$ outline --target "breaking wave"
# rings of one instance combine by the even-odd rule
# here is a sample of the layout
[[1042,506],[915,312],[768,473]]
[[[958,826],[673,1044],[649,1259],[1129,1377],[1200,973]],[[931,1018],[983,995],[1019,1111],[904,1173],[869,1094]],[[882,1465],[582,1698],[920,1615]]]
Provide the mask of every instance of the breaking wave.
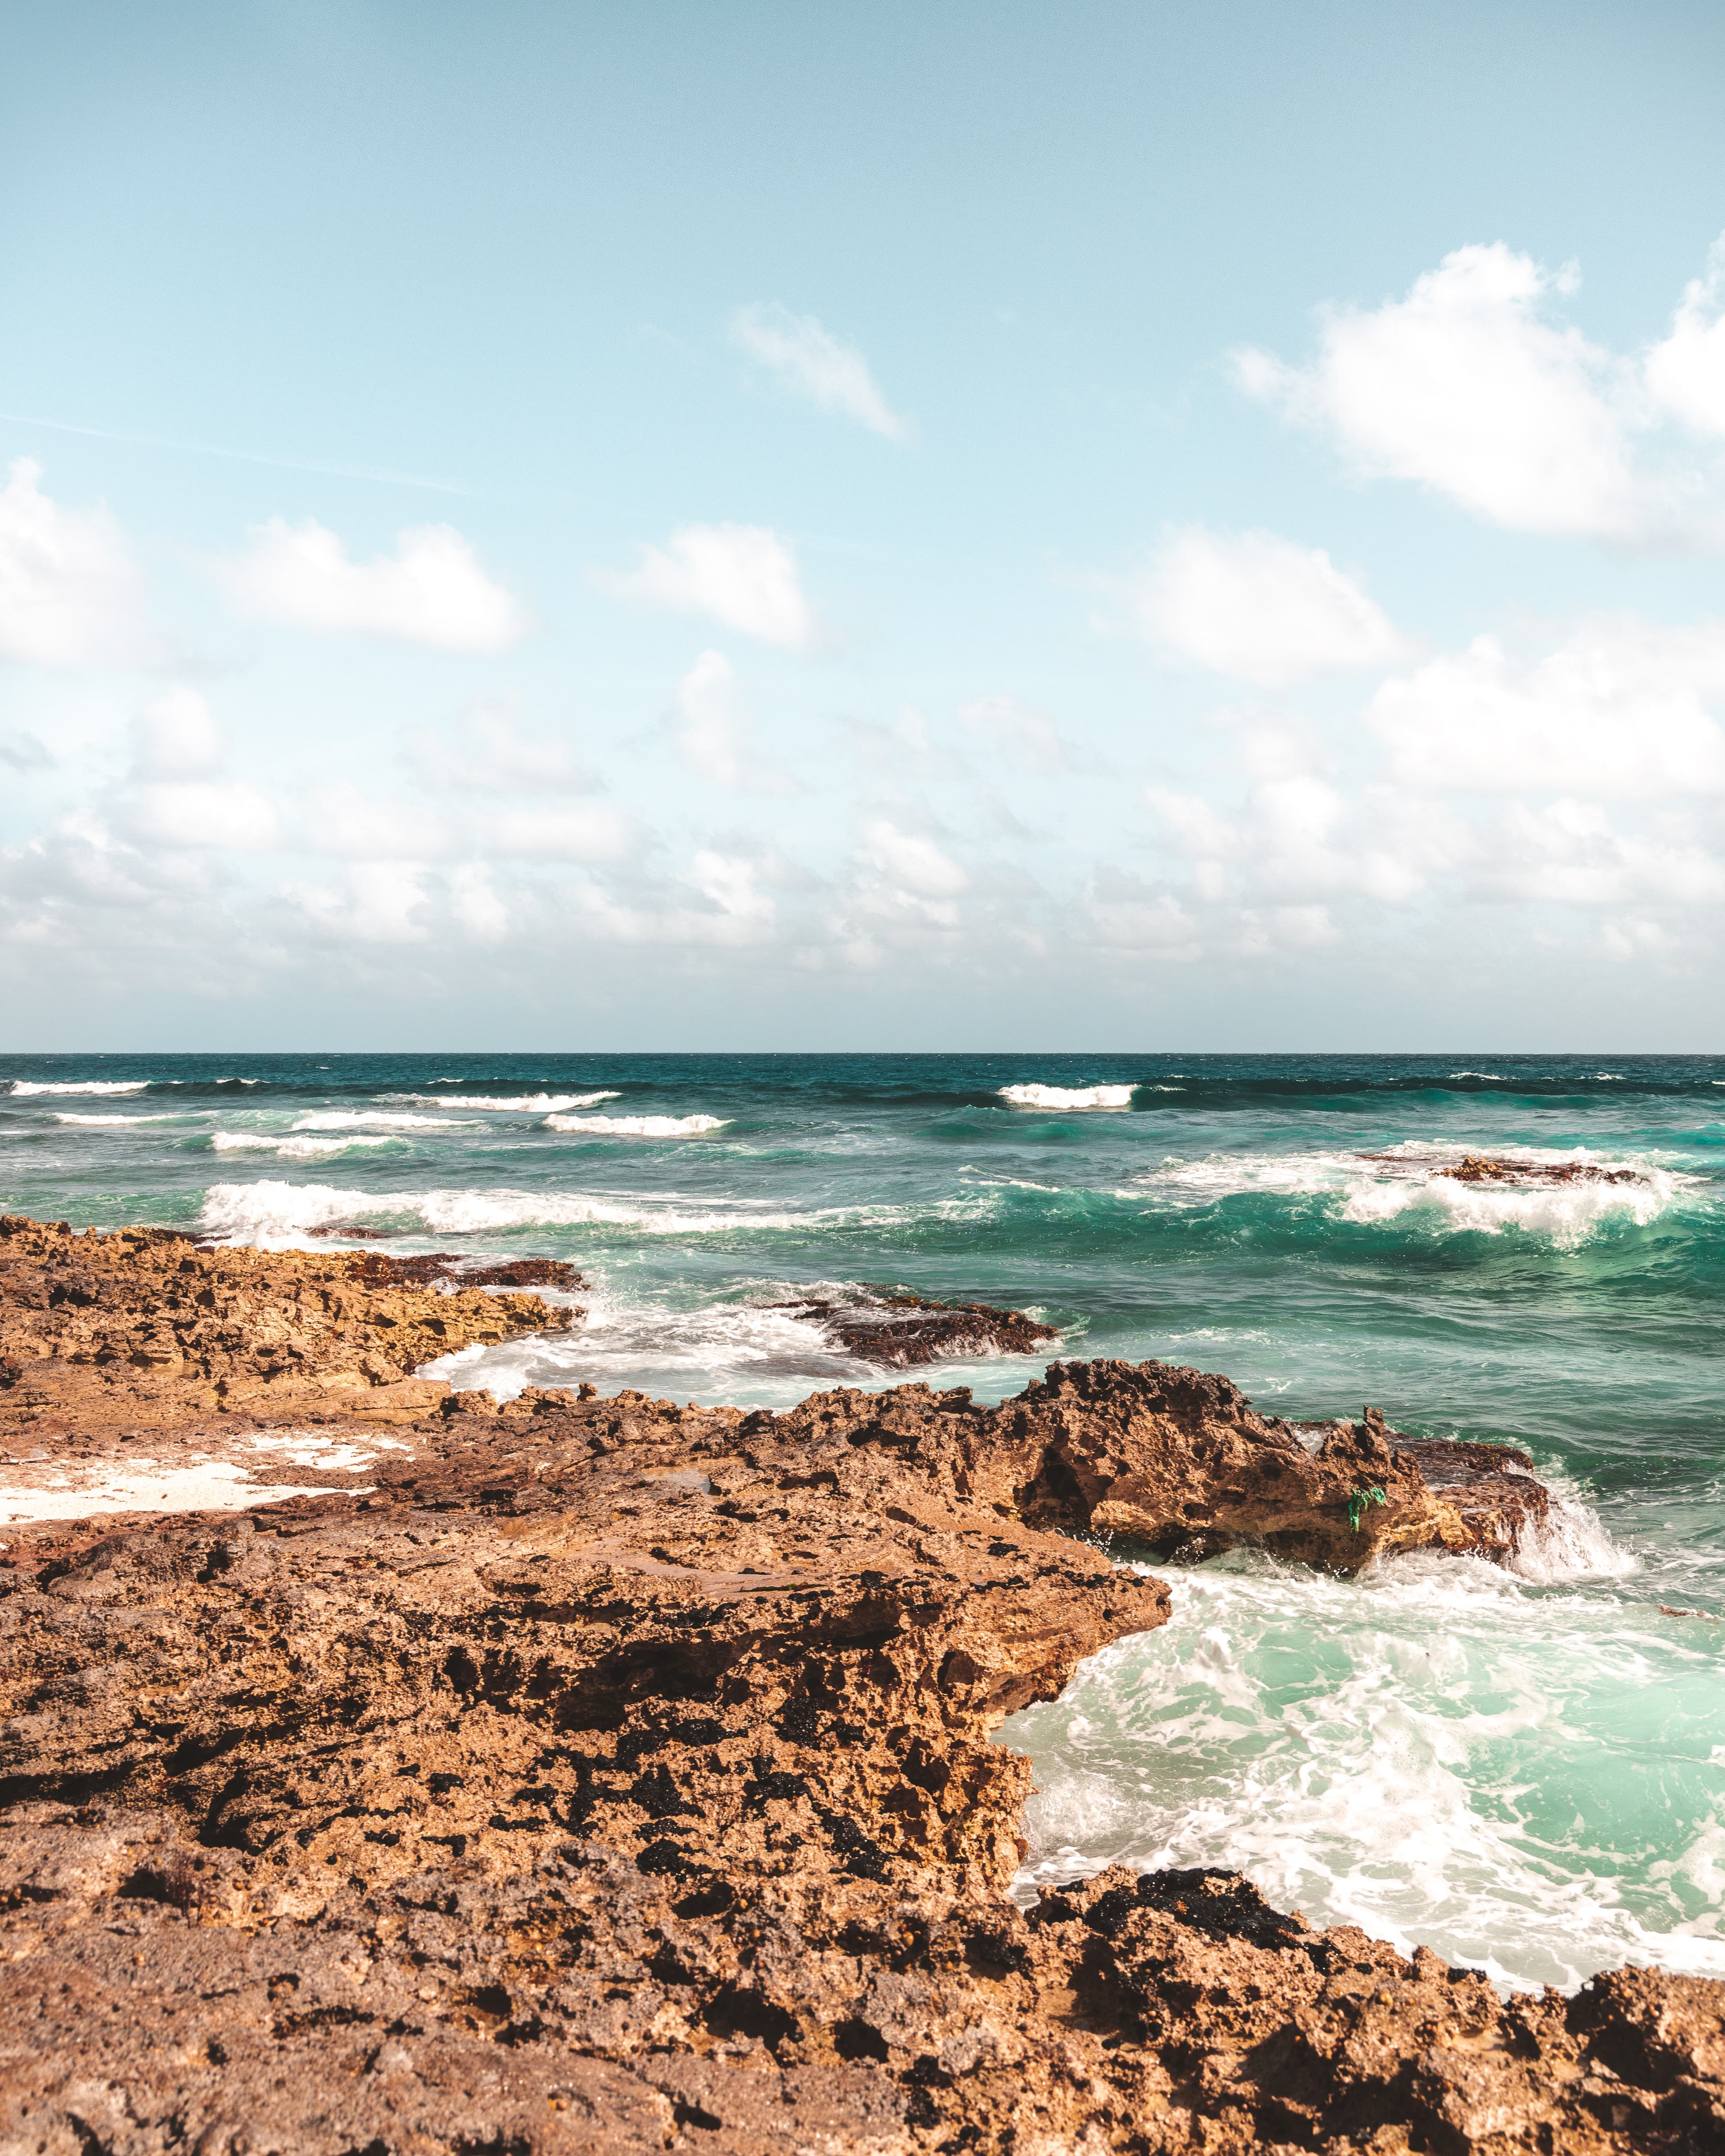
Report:
[[397,1129],[449,1131],[482,1127],[470,1120],[447,1116],[418,1116],[388,1111],[334,1111],[311,1113],[298,1116],[292,1127],[296,1131],[335,1130],[383,1126]]
[[1440,1163],[1455,1161],[1457,1150],[1404,1142],[1368,1161],[1350,1152],[1212,1154],[1199,1159],[1165,1162],[1120,1195],[1153,1194],[1178,1205],[1208,1206],[1250,1194],[1326,1196],[1333,1199],[1335,1217],[1353,1224],[1421,1226],[1440,1232],[1498,1235],[1509,1229],[1543,1237],[1561,1248],[1575,1248],[1605,1223],[1649,1225],[1677,1200],[1700,1191],[1698,1180],[1640,1158],[1606,1159],[1579,1147],[1563,1152],[1522,1147],[1516,1156],[1534,1165],[1579,1164],[1608,1169],[1627,1168],[1637,1179],[1625,1183],[1577,1181],[1522,1186],[1463,1183],[1437,1171]]
[[149,1089],[151,1080],[118,1081],[64,1081],[46,1082],[17,1080],[10,1081],[10,1091],[13,1097],[74,1096],[111,1096],[129,1094]]
[[578,1094],[557,1095],[546,1093],[507,1096],[454,1096],[405,1093],[385,1096],[408,1104],[506,1111],[548,1113],[588,1107],[621,1096],[616,1090]]
[[660,1138],[697,1136],[724,1127],[728,1120],[700,1113],[683,1117],[660,1116],[613,1117],[599,1116],[589,1116],[551,1114],[545,1118],[545,1127],[559,1132],[590,1133],[607,1136]]
[[1135,1088],[1130,1085],[1100,1085],[1081,1088],[1065,1088],[1032,1083],[1007,1086],[999,1089],[999,1096],[1016,1106],[1050,1111],[1129,1109]]

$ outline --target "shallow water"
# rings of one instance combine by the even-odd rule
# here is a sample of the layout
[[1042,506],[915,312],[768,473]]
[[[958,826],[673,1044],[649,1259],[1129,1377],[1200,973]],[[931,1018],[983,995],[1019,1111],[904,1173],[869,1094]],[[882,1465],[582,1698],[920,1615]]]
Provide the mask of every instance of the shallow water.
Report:
[[[1725,1861],[1725,1627],[1660,1605],[1725,1613],[1725,1059],[1488,1058],[1475,1053],[1425,1058],[517,1056],[0,1059],[0,1199],[13,1209],[81,1223],[177,1222],[244,1241],[293,1243],[329,1224],[386,1230],[388,1249],[555,1253],[582,1265],[590,1318],[578,1333],[451,1358],[450,1375],[499,1389],[583,1380],[685,1399],[786,1406],[818,1383],[889,1383],[770,1305],[816,1286],[883,1281],[1026,1308],[1062,1327],[1065,1353],[1161,1358],[1224,1370],[1268,1409],[1317,1419],[1377,1404],[1406,1430],[1522,1443],[1573,1497],[1566,1528],[1520,1579],[1483,1566],[1409,1558],[1348,1584],[1238,1557],[1174,1574],[1174,1621],[1088,1664],[1063,1700],[1017,1717],[1004,1733],[1038,1762],[1024,1888],[1116,1860],[1238,1865],[1280,1903],[1486,1966],[1504,1981],[1568,1983],[1624,1958],[1725,1974],[1719,1904]],[[1640,1178],[1520,1191],[1425,1180],[1428,1163],[1465,1151],[1587,1159]],[[1018,1389],[1040,1363],[1000,1357],[929,1373],[995,1399]]]

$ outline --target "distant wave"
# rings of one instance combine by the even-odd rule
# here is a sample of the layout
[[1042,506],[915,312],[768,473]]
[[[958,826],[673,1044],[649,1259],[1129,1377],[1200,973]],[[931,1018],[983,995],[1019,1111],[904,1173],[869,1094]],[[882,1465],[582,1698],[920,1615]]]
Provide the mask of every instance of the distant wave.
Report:
[[545,1127],[563,1132],[583,1132],[614,1137],[658,1138],[697,1136],[724,1127],[728,1120],[700,1113],[683,1117],[658,1116],[615,1117],[551,1114],[545,1118]]
[[418,1116],[388,1111],[331,1111],[311,1113],[297,1117],[292,1127],[296,1131],[333,1130],[383,1126],[392,1129],[456,1130],[483,1127],[472,1121],[447,1116]]
[[458,1098],[415,1094],[388,1095],[382,1097],[409,1103],[447,1107],[472,1108],[497,1111],[521,1111],[547,1113],[588,1107],[621,1096],[615,1090],[578,1094],[556,1095],[544,1093],[510,1096],[462,1096]]
[[151,1114],[107,1116],[82,1115],[73,1112],[57,1112],[52,1119],[58,1124],[102,1128],[127,1127],[177,1119],[170,1113],[165,1111]]
[[285,1158],[312,1158],[326,1157],[352,1150],[390,1145],[398,1142],[389,1134],[371,1135],[352,1132],[340,1137],[276,1137],[262,1134],[218,1132],[211,1137],[212,1148],[218,1152],[268,1151]]
[[1135,1087],[1131,1085],[1100,1085],[1082,1088],[1064,1088],[1026,1082],[999,1088],[999,1096],[1016,1106],[1051,1111],[1116,1110],[1129,1108]]
[[16,1080],[10,1081],[11,1093],[13,1097],[69,1096],[110,1096],[128,1094],[146,1090],[152,1082],[147,1079],[126,1081],[85,1081],[59,1082],[42,1082]]

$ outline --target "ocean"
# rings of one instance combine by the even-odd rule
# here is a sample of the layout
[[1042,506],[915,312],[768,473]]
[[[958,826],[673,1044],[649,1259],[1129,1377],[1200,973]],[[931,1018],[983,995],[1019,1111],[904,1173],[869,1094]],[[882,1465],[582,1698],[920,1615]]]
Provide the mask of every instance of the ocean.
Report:
[[[1280,1906],[1483,1969],[1502,1985],[1573,1984],[1626,1960],[1725,1978],[1725,1058],[1491,1056],[981,1055],[71,1055],[0,1058],[0,1205],[82,1225],[157,1221],[280,1247],[331,1226],[382,1232],[387,1250],[559,1255],[582,1267],[588,1319],[577,1332],[452,1358],[432,1372],[500,1391],[581,1382],[705,1402],[784,1406],[818,1386],[928,1380],[1002,1399],[1039,1371],[1035,1358],[953,1361],[910,1373],[861,1367],[774,1302],[865,1281],[1014,1306],[1059,1327],[1065,1357],[1158,1358],[1227,1373],[1268,1411],[1317,1419],[1379,1406],[1406,1431],[1522,1445],[1563,1497],[1557,1528],[1514,1573],[1472,1561],[1406,1557],[1348,1583],[1243,1553],[1172,1569],[1172,1623],[1091,1659],[1060,1700],[1016,1716],[1001,1734],[1036,1765],[1020,1895],[1115,1861],[1238,1867]],[[1425,1179],[1425,1164],[1467,1151],[1627,1168],[1635,1178],[1513,1188]]]

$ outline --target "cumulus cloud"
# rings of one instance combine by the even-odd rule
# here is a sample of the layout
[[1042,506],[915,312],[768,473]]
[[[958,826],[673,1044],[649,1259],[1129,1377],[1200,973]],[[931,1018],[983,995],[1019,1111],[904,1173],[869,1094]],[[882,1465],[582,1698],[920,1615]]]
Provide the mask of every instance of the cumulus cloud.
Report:
[[1557,316],[1556,304],[1577,289],[1573,271],[1553,272],[1502,243],[1461,247],[1416,280],[1406,295],[1373,309],[1335,309],[1322,316],[1317,357],[1298,368],[1255,349],[1235,355],[1235,379],[1246,392],[1327,436],[1363,472],[1420,481],[1488,521],[1513,530],[1633,540],[1689,538],[1725,543],[1725,522],[1686,460],[1662,453],[1652,433],[1671,421],[1703,436],[1725,434],[1725,259],[1716,249],[1708,275],[1688,286],[1667,337],[1637,356],[1615,356]]
[[1053,718],[1006,695],[975,699],[959,707],[959,724],[973,736],[1034,774],[1049,776],[1070,769],[1072,758]]
[[224,744],[222,730],[205,697],[187,685],[177,685],[149,703],[134,721],[135,769],[139,777],[151,779],[201,778],[214,772],[222,762]]
[[455,838],[443,815],[408,798],[369,794],[346,782],[318,789],[311,796],[302,823],[307,850],[368,861],[403,860],[422,862],[443,857],[455,850]]
[[480,701],[461,714],[448,737],[434,738],[424,750],[422,762],[434,782],[467,792],[583,792],[596,788],[598,779],[566,736],[524,726],[511,701],[495,699]]
[[577,803],[550,808],[520,807],[500,810],[481,818],[479,828],[485,850],[501,857],[586,863],[615,861],[631,853],[636,842],[630,820],[615,808],[598,803]]
[[237,609],[250,617],[327,634],[365,634],[462,654],[500,651],[518,642],[531,625],[521,603],[489,575],[470,543],[452,526],[437,524],[400,531],[394,553],[366,563],[352,561],[338,535],[310,518],[296,526],[275,517],[251,534],[249,547],[231,562],[218,565],[218,574]]
[[239,780],[146,783],[131,788],[121,812],[127,835],[146,844],[172,848],[249,853],[268,852],[280,844],[280,827],[275,805],[258,789]]
[[762,762],[752,746],[752,727],[733,668],[722,653],[711,649],[701,654],[679,685],[676,698],[677,742],[683,755],[699,776],[712,783],[761,792],[782,793],[795,791],[795,782],[786,774]]
[[820,640],[820,624],[802,590],[794,552],[779,535],[768,527],[725,524],[687,526],[675,531],[665,547],[644,546],[638,567],[631,572],[598,572],[597,582],[611,594],[662,610],[705,616],[755,638],[789,649],[809,650]]
[[1367,707],[1365,721],[1389,747],[1393,777],[1408,787],[1486,793],[1594,795],[1619,799],[1725,793],[1725,734],[1709,708],[1725,698],[1725,624],[1679,629],[1619,619],[1577,628],[1554,649],[1530,660],[1516,657],[1495,637],[1481,637],[1460,654],[1445,654],[1379,688]]
[[1647,353],[1645,378],[1655,401],[1697,434],[1725,436],[1725,237],[1712,249],[1706,275],[1688,284],[1675,316],[1670,335]]
[[1389,664],[1405,653],[1405,642],[1380,608],[1320,549],[1303,547],[1263,530],[1230,535],[1190,526],[1172,533],[1145,571],[1127,582],[1125,594],[1139,627],[1171,654],[1258,686],[1276,689],[1327,671]]
[[116,520],[105,506],[76,510],[62,507],[40,490],[40,464],[27,458],[13,461],[0,498],[0,658],[57,669],[146,663],[159,654],[159,643],[145,615],[143,581]]
[[908,438],[909,424],[889,408],[860,350],[832,333],[812,316],[798,316],[777,303],[741,307],[731,318],[732,340],[771,373],[785,389],[823,409],[850,418],[886,439],[901,442]]

